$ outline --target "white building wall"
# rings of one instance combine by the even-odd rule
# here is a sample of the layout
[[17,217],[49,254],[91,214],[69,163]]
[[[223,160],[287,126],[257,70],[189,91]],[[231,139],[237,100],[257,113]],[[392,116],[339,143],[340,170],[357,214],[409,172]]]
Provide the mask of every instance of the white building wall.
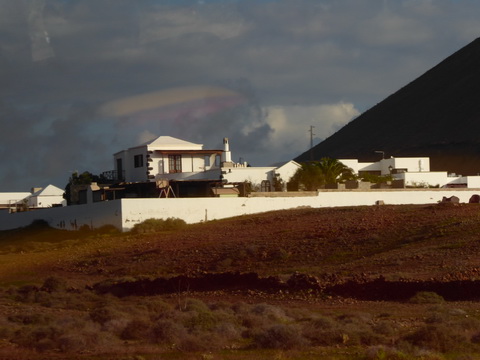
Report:
[[[212,154],[210,155],[206,155],[207,158],[208,156],[208,160],[207,161],[204,156],[204,163],[205,170],[218,169],[221,167],[216,165],[216,160],[217,154]],[[220,155],[219,156],[220,158]]]
[[468,176],[464,178],[466,178],[466,181],[468,188],[480,188],[480,176]]
[[182,155],[181,158],[182,167],[181,170],[183,172],[193,172],[193,160],[191,155]]
[[38,208],[47,208],[51,207],[55,205],[61,204],[62,206],[66,206],[67,204],[66,200],[61,196],[31,196],[28,200],[28,205],[29,207]]
[[350,168],[357,174],[361,171],[381,171],[381,167],[380,162],[360,162],[356,159],[339,159],[338,161],[342,163],[346,166]]
[[30,196],[32,194],[29,192],[3,192],[5,193],[0,193],[0,204],[3,205],[7,205],[14,204]]
[[431,186],[437,186],[437,185],[441,187],[454,180],[448,176],[447,172],[409,172],[392,175],[396,179],[404,179],[406,187],[407,186],[426,187]]
[[456,185],[456,184],[460,185],[465,185],[469,188],[480,188],[480,176],[450,176],[448,177],[449,181],[448,184],[451,185]]
[[275,173],[278,174],[281,179],[285,182],[289,182],[292,177],[294,176],[297,171],[297,170],[301,168],[300,164],[297,163],[293,161],[290,161],[282,166],[276,169],[275,168]]
[[380,171],[382,175],[386,175],[390,174],[390,167],[393,169],[407,169],[408,172],[426,172],[430,171],[430,161],[428,157],[403,158],[396,158],[393,157],[384,159],[377,162],[360,162],[356,159],[340,159],[339,161],[353,170],[357,174],[362,171]]
[[359,163],[358,159],[339,159],[338,161],[342,163],[346,166],[353,170],[356,173],[358,173],[359,167]]
[[412,158],[402,157],[400,158],[392,158],[381,160],[382,174],[390,174],[389,167],[390,165],[394,169],[407,169],[408,172],[430,172],[430,161],[428,157],[418,157]]
[[220,169],[213,169],[213,170],[191,173],[192,172],[184,173],[185,172],[180,173],[164,174],[159,174],[156,176],[156,180],[164,179],[171,180],[173,179],[178,180],[220,180]]
[[[186,154],[182,154],[182,173],[170,173],[168,155],[158,155],[152,154],[151,157],[152,161],[148,162],[148,166],[153,168],[150,172],[150,174],[155,175],[155,179],[209,179],[207,174],[209,170],[216,170],[218,173],[220,168],[215,166],[215,154],[192,154],[194,155]],[[208,157],[210,161],[206,161],[205,157]],[[215,179],[217,179],[219,175],[216,175]]]
[[275,170],[275,167],[225,167],[220,170],[222,170],[223,178],[230,182],[242,182],[246,181],[251,183],[254,185],[260,185],[263,180],[273,181],[273,170]]
[[471,196],[475,194],[480,194],[480,189],[397,189],[363,191],[359,190],[322,190],[316,196],[302,197],[251,197],[229,198],[173,198],[151,199],[124,199],[84,205],[80,205],[10,214],[6,211],[0,212],[0,230],[6,230],[26,226],[36,219],[42,219],[48,222],[53,227],[73,230],[83,225],[87,225],[94,228],[109,224],[113,225],[120,229],[129,230],[136,224],[150,218],[165,219],[171,217],[180,218],[189,223],[193,223],[276,210],[291,209],[301,207],[310,207],[314,208],[347,206],[374,205],[376,201],[381,200],[386,204],[398,205],[403,204],[433,204],[441,201],[443,197],[457,196],[461,202],[468,202]]
[[150,171],[150,173],[156,175],[154,176],[160,175],[164,175],[169,174],[170,169],[169,168],[169,160],[168,155],[153,153],[155,154],[151,154],[151,157],[152,161],[148,163],[150,164],[148,166],[152,167],[154,169]]
[[118,172],[120,171],[120,170],[117,165],[118,165],[117,160],[121,160],[122,164],[122,169],[123,174],[118,174],[118,176],[122,176],[127,173],[125,172],[127,153],[126,151],[122,151],[115,154],[114,155],[114,170]]
[[0,211],[0,230],[4,230],[13,229],[30,225],[34,220],[43,220],[49,223],[52,227],[69,230],[75,230],[79,228],[83,225],[87,225],[92,228],[98,228],[105,225],[112,225],[122,230],[121,200],[114,200],[90,204],[50,208],[32,211],[13,213],[9,213],[6,211]]
[[[146,156],[146,147],[140,147],[138,148],[134,148],[127,151],[128,155],[126,161],[125,167],[126,173],[126,181],[132,182],[136,182],[147,181],[148,177],[146,171],[147,173],[147,167],[148,162]],[[134,157],[139,155],[142,156],[143,165],[140,167],[135,167]]]

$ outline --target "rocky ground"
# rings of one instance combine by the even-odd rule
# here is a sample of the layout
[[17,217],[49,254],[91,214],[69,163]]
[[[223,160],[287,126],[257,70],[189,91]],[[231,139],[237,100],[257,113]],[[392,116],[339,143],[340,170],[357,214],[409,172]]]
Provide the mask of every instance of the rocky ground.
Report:
[[476,204],[437,204],[420,206],[383,206],[316,209],[300,209],[267,213],[193,225],[177,231],[144,235],[124,235],[118,238],[118,247],[100,249],[79,258],[59,260],[44,270],[74,278],[84,283],[128,276],[153,278],[162,277],[166,278],[180,275],[193,277],[226,272],[254,273],[261,277],[274,276],[285,282],[295,272],[314,276],[323,287],[330,287],[350,281],[363,283],[379,279],[390,281],[429,281],[446,282],[478,279],[480,275],[480,243],[478,234],[480,229],[480,207]]
[[[467,359],[480,357],[480,313],[477,306],[480,295],[480,205],[455,203],[417,206],[381,206],[316,209],[307,208],[266,213],[186,226],[174,230],[145,234],[117,233],[108,229],[71,233],[38,227],[0,234],[0,337],[0,358],[19,359],[62,358],[66,354],[83,359],[93,354],[104,354],[99,359],[133,359],[123,354],[140,354],[149,358],[170,352],[185,355],[184,345],[193,360],[201,349],[211,349],[211,359],[225,358],[218,351],[240,346],[243,352],[232,352],[232,359],[256,358],[258,348],[248,347],[262,339],[259,335],[281,327],[285,330],[303,329],[291,351],[302,351],[305,341],[309,344],[308,355],[284,352],[281,358],[370,359],[388,358],[417,359]],[[173,323],[188,332],[180,348],[152,338],[158,319],[156,312],[166,312]],[[213,347],[211,341],[201,342],[213,335],[208,325],[216,318],[226,321],[238,331],[233,341],[223,339],[224,331],[216,335],[227,345]],[[258,315],[259,308],[289,314],[287,327],[284,318],[275,321]],[[272,358],[278,350],[273,344],[259,345],[269,353],[262,358]],[[326,321],[333,326],[330,338],[324,329],[308,329]],[[199,319],[211,321],[199,325],[209,328],[203,332],[187,327],[198,324]],[[185,311],[189,301],[196,306],[197,310]],[[412,301],[422,290],[428,297]],[[241,311],[234,320],[230,319],[236,310]],[[127,333],[147,329],[148,333]]]

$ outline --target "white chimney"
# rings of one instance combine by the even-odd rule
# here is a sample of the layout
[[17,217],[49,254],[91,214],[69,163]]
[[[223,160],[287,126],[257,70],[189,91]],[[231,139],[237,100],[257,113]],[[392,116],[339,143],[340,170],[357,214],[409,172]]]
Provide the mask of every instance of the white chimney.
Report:
[[223,141],[224,147],[224,151],[222,155],[222,161],[225,162],[231,162],[231,153],[229,149],[229,145],[228,138],[224,138]]

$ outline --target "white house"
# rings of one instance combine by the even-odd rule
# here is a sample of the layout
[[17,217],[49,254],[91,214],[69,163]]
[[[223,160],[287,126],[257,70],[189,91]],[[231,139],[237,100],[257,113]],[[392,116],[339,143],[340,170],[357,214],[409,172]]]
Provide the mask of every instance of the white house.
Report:
[[63,198],[64,190],[61,189],[53,185],[48,185],[47,187],[38,189],[33,189],[32,193],[27,197],[28,203],[28,208],[44,208],[58,206],[66,206],[66,200]]
[[161,179],[174,179],[178,180],[183,179],[219,179],[221,158],[222,150],[203,150],[203,145],[193,143],[172,137],[168,136],[160,136],[154,140],[119,152],[114,154],[115,164],[115,171],[117,175],[117,179],[129,182],[142,182],[153,181]]
[[32,194],[29,192],[3,192],[1,193],[0,194],[0,209],[15,209],[18,203],[19,204],[20,203],[29,196]]
[[207,181],[221,181],[225,183],[250,182],[260,188],[266,181],[272,184],[275,178],[281,178],[284,182],[288,182],[300,165],[293,160],[277,166],[261,167],[251,167],[246,163],[237,163],[232,161],[228,137],[223,139],[224,149],[204,150],[202,144],[198,144],[168,136],[161,136],[152,141],[118,152],[114,154],[115,178],[126,182],[153,182],[165,180],[186,181],[202,180]]
[[427,187],[431,186],[446,187],[457,187],[480,188],[480,176],[465,176],[450,174],[446,171],[430,171],[430,159],[427,157],[401,157],[399,158],[391,157],[377,162],[360,162],[356,159],[340,159],[339,161],[353,170],[356,174],[361,175],[367,173],[378,175],[391,175],[394,180],[402,180],[405,186],[410,187]]
[[53,185],[49,185],[44,188],[32,188],[31,192],[8,192],[0,193],[0,209],[7,209],[10,211],[23,211],[29,209],[47,208],[57,206],[66,206],[66,201],[63,197],[64,190],[61,189]]

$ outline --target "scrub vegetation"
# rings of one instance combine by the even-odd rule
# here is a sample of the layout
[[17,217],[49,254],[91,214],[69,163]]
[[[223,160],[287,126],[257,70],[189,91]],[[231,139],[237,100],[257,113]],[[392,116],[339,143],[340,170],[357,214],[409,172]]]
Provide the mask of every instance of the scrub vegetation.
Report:
[[[424,283],[474,282],[480,276],[476,267],[478,252],[479,208],[475,204],[459,206],[388,206],[313,210],[308,209],[274,212],[188,226],[174,220],[145,222],[146,230],[121,233],[109,227],[71,232],[50,229],[43,223],[36,223],[27,228],[0,233],[0,359],[115,359],[126,360],[159,359],[383,359],[462,360],[480,358],[480,312],[476,298],[450,300],[452,294],[421,289]],[[206,279],[208,274],[224,275],[227,270],[229,274],[254,272],[267,284],[286,284],[284,288],[253,287],[253,282],[222,283],[201,291],[194,287],[194,279]],[[162,284],[154,279],[179,278],[176,288],[168,292],[116,293],[104,291],[109,285]],[[385,300],[380,288],[365,287],[380,278],[379,284],[397,281],[418,285],[418,291],[408,298]],[[331,289],[351,284],[349,295],[342,296]],[[157,228],[153,224],[174,224]]]

